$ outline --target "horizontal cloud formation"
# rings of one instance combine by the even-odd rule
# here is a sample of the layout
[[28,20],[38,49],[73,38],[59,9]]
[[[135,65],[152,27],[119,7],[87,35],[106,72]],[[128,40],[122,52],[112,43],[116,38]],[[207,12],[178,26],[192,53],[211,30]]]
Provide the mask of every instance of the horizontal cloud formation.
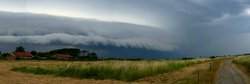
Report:
[[162,51],[169,51],[174,50],[178,48],[175,41],[173,43],[173,38],[165,39],[161,39],[170,36],[167,32],[162,29],[146,26],[127,23],[115,22],[107,22],[88,19],[83,19],[63,17],[54,16],[37,14],[25,13],[18,13],[0,12],[0,43],[24,44],[28,43],[29,44],[40,44],[42,45],[54,43],[56,42],[71,45],[108,45],[120,47],[144,48],[146,49]]
[[27,43],[32,44],[40,44],[44,45],[45,44],[49,44],[55,42],[60,42],[64,44],[77,45],[99,45],[97,44],[106,45],[104,46],[110,45],[118,47],[126,47],[139,48],[143,48],[157,50],[164,51],[162,50],[167,50],[176,49],[176,46],[164,45],[165,43],[152,39],[148,38],[134,38],[122,39],[118,39],[106,38],[101,36],[91,35],[86,36],[80,35],[71,35],[63,33],[54,33],[52,34],[41,35],[25,36],[0,36],[0,42],[3,43],[16,43],[23,44]]
[[[132,48],[140,48],[160,51],[164,51],[163,56],[169,56],[168,52],[180,54],[184,56],[204,56],[247,53],[250,52],[250,12],[250,0],[90,0],[59,0],[51,4],[51,0],[38,0],[35,2],[30,2],[28,7],[38,7],[35,5],[40,5],[40,8],[46,10],[53,9],[58,9],[57,11],[67,11],[77,12],[80,14],[84,14],[88,12],[93,15],[105,17],[106,20],[110,15],[110,20],[105,21],[101,21],[89,19],[84,19],[63,17],[28,13],[20,13],[0,12],[0,45],[3,43],[27,44],[25,43],[42,45],[57,44],[67,44],[67,46],[72,46],[77,47],[83,45],[103,45],[124,47],[129,51],[127,52],[117,52],[117,56],[124,53],[135,53],[137,55],[145,52],[134,52]],[[133,21],[140,21],[156,25],[160,28],[134,24]],[[113,22],[106,22],[109,21],[113,21],[112,16],[126,21],[131,23]],[[40,1],[47,3],[39,3]],[[86,9],[90,11],[83,11]],[[116,48],[117,50],[123,48]],[[16,3],[14,6],[19,4]],[[127,47],[133,47],[131,48],[126,48]]]

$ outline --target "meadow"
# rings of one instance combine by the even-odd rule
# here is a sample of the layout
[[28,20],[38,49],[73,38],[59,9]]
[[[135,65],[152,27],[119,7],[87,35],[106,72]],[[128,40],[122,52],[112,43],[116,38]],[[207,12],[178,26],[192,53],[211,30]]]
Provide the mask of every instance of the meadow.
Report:
[[233,62],[236,64],[238,64],[243,66],[248,70],[246,71],[250,72],[250,56],[248,55],[244,56],[239,56],[235,58],[234,58]]
[[45,75],[49,75],[65,77],[69,77],[81,79],[96,79],[101,80],[108,79],[126,81],[132,81],[145,77],[153,76],[154,75],[166,73],[182,69],[183,68],[192,65],[208,61],[208,59],[193,59],[191,60],[160,60],[154,61],[156,60],[134,61],[108,61],[78,62],[67,62],[59,63],[55,64],[51,63],[35,65],[24,65],[12,66],[11,71],[27,73]]
[[185,77],[175,81],[173,84],[214,84],[216,80],[216,76],[217,72],[220,67],[222,63],[225,59],[216,59],[212,61],[211,61],[204,66],[204,65],[199,67],[198,69],[197,67],[197,70],[188,76]]

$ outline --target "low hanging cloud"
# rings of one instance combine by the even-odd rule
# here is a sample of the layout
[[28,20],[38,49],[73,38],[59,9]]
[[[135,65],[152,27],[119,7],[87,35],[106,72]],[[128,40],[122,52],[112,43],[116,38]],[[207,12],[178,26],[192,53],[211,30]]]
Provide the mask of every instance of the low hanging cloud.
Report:
[[62,33],[54,33],[52,34],[41,35],[25,36],[0,36],[0,42],[3,43],[14,43],[22,44],[26,43],[31,44],[39,44],[44,45],[49,44],[55,42],[60,42],[64,44],[79,45],[106,45],[106,46],[108,45],[120,47],[126,47],[141,48],[157,50],[161,51],[168,50],[172,50],[177,48],[176,46],[164,45],[166,43],[163,43],[154,39],[146,38],[136,38],[120,39],[104,38],[106,37],[91,35],[86,36],[80,35],[73,35]]
[[73,18],[53,16],[47,15],[43,15],[27,13],[18,13],[0,12],[0,43],[17,44],[33,44],[48,45],[54,43],[60,43],[68,45],[106,45],[120,47],[142,48],[151,50],[164,51],[170,51],[178,49],[176,42],[174,42],[173,38],[163,39],[171,35],[161,29],[142,25],[138,25],[134,24],[117,22],[107,22],[95,20],[85,19]]

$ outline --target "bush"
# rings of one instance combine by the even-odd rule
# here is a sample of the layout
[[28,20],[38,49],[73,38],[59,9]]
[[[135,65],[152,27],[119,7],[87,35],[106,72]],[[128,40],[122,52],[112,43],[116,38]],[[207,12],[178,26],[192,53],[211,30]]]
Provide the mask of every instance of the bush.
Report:
[[247,68],[245,69],[249,70],[247,71],[250,72],[250,56],[238,56],[240,57],[236,57],[233,61],[235,63],[243,66]]
[[7,58],[5,57],[0,56],[0,60],[7,60]]

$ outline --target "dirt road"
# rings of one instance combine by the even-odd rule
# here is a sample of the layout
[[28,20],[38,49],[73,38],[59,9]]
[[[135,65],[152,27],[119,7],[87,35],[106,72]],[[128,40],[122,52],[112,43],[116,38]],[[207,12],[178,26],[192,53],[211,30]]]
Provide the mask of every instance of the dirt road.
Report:
[[229,60],[224,61],[223,65],[222,65],[217,74],[217,77],[216,84],[247,84],[242,76],[238,73],[240,71],[238,70],[234,67],[233,66],[232,59],[231,59]]

